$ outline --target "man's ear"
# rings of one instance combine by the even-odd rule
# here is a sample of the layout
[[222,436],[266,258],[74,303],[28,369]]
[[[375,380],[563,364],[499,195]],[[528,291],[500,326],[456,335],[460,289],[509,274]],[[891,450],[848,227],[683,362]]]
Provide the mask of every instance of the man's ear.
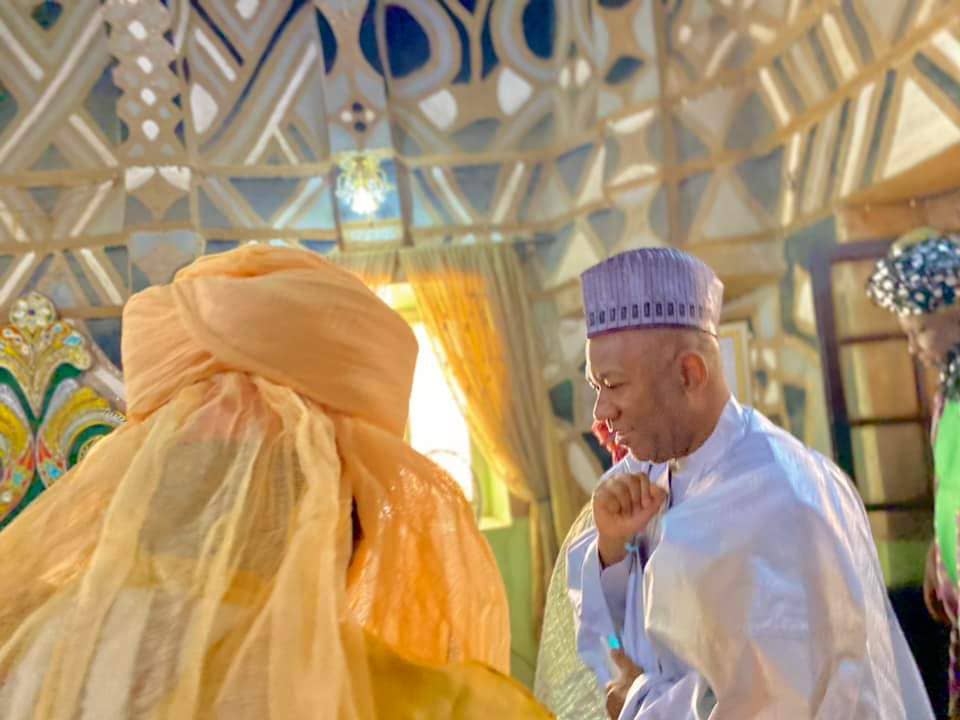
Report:
[[689,392],[697,390],[705,386],[709,378],[709,369],[705,359],[700,353],[693,351],[687,351],[680,356],[679,361],[681,376],[681,380],[685,391]]

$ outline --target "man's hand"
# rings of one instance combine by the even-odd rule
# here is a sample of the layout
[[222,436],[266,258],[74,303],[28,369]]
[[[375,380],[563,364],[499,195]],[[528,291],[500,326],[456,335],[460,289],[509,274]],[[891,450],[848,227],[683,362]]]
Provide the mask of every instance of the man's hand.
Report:
[[926,606],[931,617],[936,621],[944,625],[950,626],[951,622],[937,590],[938,586],[936,551],[936,543],[932,542],[928,551],[925,566],[925,572],[923,584],[923,593]]
[[642,674],[641,669],[632,662],[622,650],[612,650],[610,654],[618,670],[618,676],[611,682],[607,684],[606,708],[610,720],[617,720],[625,703],[627,695],[635,679]]
[[666,491],[652,484],[645,473],[619,475],[600,482],[593,495],[592,506],[594,519],[598,532],[598,546],[601,560],[605,566],[616,564],[626,556],[625,544],[638,534],[643,532],[652,518],[658,513],[666,497]]

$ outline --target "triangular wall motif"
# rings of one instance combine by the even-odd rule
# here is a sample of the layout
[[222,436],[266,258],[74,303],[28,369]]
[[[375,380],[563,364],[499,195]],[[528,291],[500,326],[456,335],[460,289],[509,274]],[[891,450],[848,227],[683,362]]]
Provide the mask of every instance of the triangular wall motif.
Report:
[[881,176],[885,180],[940,153],[960,140],[960,129],[927,94],[916,81],[909,77],[904,80],[899,105],[899,114],[893,126],[893,136]]
[[[494,118],[481,118],[453,133],[449,137],[458,147],[466,152],[473,153],[483,152],[492,142],[501,126],[501,120]],[[399,121],[395,125],[402,127]]]
[[422,170],[416,170],[410,177],[409,188],[411,204],[412,226],[418,228],[429,228],[450,224],[450,218],[440,203],[436,202],[436,197],[426,181]]
[[235,178],[230,178],[231,185],[241,194],[248,204],[262,220],[268,221],[295,196],[302,182],[300,178],[281,178],[277,177],[261,178]]
[[685,124],[679,116],[674,115],[674,134],[679,164],[685,164],[692,161],[703,158],[709,155],[709,151],[702,139]]
[[170,282],[177,271],[189,264],[203,252],[204,243],[200,235],[190,230],[174,230],[162,232],[144,232],[131,234],[128,244],[130,255],[132,280],[136,291],[143,289],[140,284],[145,281],[152,285]]
[[186,222],[190,220],[190,201],[189,196],[185,195],[177,200],[168,207],[165,212],[162,219],[163,222]]
[[69,268],[71,276],[80,288],[84,299],[92,306],[99,306],[104,304],[100,291],[94,285],[86,274],[78,256],[78,251],[74,250],[73,251],[67,250],[62,253],[62,257],[65,263]]
[[69,169],[70,164],[54,143],[51,143],[30,168],[32,171],[43,171]]
[[206,228],[228,228],[232,227],[232,223],[221,211],[208,195],[204,189],[201,187],[197,189],[198,198],[199,218],[201,227]]
[[614,208],[608,208],[593,213],[588,217],[588,221],[595,235],[609,252],[619,244],[626,224],[624,212]]
[[536,221],[542,221],[551,219],[570,207],[570,197],[553,168],[545,167],[536,194],[529,207],[529,217],[524,219]]
[[518,193],[520,200],[517,213],[517,219],[523,221],[527,219],[533,211],[533,203],[539,189],[541,178],[546,172],[545,167],[547,163],[538,163],[532,166],[527,176],[518,189]]
[[119,146],[123,140],[122,123],[118,114],[118,105],[123,93],[113,80],[114,72],[119,65],[115,59],[105,66],[98,79],[91,88],[83,103],[89,117],[100,131],[108,146]]
[[315,131],[309,134],[313,137],[309,138],[299,128],[297,124],[288,123],[283,131],[284,135],[302,158],[307,162],[316,162],[319,156],[326,156],[327,152],[326,141],[327,137],[325,133],[321,138],[317,138]]
[[288,227],[303,230],[307,230],[328,228],[333,229],[335,225],[334,214],[332,203],[333,195],[324,177],[314,177],[307,181],[294,202],[285,210],[274,218],[274,227]]
[[585,168],[593,149],[593,145],[584,145],[562,155],[556,161],[556,165],[560,176],[564,181],[571,193],[576,193]]
[[759,92],[754,92],[745,98],[738,108],[726,136],[726,148],[730,150],[745,150],[751,147],[758,137],[766,137],[776,132],[776,124],[773,120],[768,109]]
[[27,190],[32,197],[40,211],[48,218],[54,213],[63,188],[61,187],[32,187]]
[[679,236],[685,241],[691,226],[697,216],[705,192],[708,187],[711,176],[710,171],[686,177],[678,183],[679,218]]
[[124,285],[126,285],[129,272],[129,254],[126,246],[119,245],[105,247],[102,251],[119,277],[123,279]]
[[[110,189],[84,229],[84,234],[88,236],[97,235],[113,234],[121,232],[124,226],[124,216],[126,193],[123,187],[116,186]],[[75,202],[73,194],[65,198],[61,201],[63,208],[71,208]],[[65,192],[75,192],[78,197],[84,191],[82,187],[75,190]],[[86,202],[80,206],[86,208]]]
[[605,148],[601,145],[596,152],[584,183],[578,202],[578,207],[603,199],[603,186],[604,170],[606,155]]
[[34,271],[25,289],[36,290],[50,299],[57,308],[70,308],[85,304],[75,279],[63,257],[60,253],[53,253],[44,258]]
[[554,276],[554,281],[559,284],[578,277],[587,269],[601,260],[602,256],[587,233],[578,230],[574,233]]
[[734,186],[734,180],[728,177],[717,178],[717,185],[713,195],[713,204],[702,225],[702,236],[707,237],[726,237],[740,235],[748,235],[762,231],[766,228],[760,221],[744,199]]
[[[285,5],[281,3],[265,2],[260,3],[257,11],[250,20],[245,20],[238,12],[238,6],[248,4],[234,2],[232,10],[225,11],[218,14],[220,21],[218,28],[223,34],[224,40],[229,42],[239,54],[243,55],[264,42],[274,32],[283,15],[287,11]],[[211,41],[215,43],[221,52],[226,52],[221,40],[211,36]]]
[[151,224],[154,220],[154,215],[151,209],[137,197],[131,194],[127,194],[125,201],[125,206],[123,215],[124,219],[124,227],[128,228],[143,225]]
[[774,213],[780,201],[784,150],[782,146],[763,156],[753,157],[736,166],[736,171],[751,194],[764,208],[767,212]]
[[544,286],[548,285],[550,279],[557,271],[566,253],[575,228],[574,224],[570,223],[556,231],[551,240],[534,243],[532,247],[537,257],[537,268]]
[[736,98],[733,88],[719,87],[692,98],[688,99],[683,106],[682,115],[688,118],[699,129],[711,132],[715,141],[720,142]]
[[462,194],[479,214],[484,215],[490,212],[492,199],[497,188],[497,180],[502,166],[498,164],[486,164],[484,165],[472,165],[453,168],[453,175]]
[[600,261],[600,255],[587,234],[572,226],[568,226],[551,242],[538,244],[537,251],[542,263],[543,273],[542,281],[545,288],[555,287],[577,277],[590,266]]
[[260,164],[278,167],[289,165],[290,161],[283,152],[278,142],[273,138],[269,143],[259,161]]

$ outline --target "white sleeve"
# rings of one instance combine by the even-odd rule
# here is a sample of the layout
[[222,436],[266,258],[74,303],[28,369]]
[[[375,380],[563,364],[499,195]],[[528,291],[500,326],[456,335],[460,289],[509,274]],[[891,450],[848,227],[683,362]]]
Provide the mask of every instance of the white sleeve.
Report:
[[705,680],[695,672],[689,672],[677,680],[657,679],[647,675],[639,676],[631,687],[618,720],[707,720],[716,704],[715,697]]
[[[616,571],[606,577],[607,573],[601,573],[601,565],[597,548],[597,531],[592,528],[570,544],[568,551],[568,592],[574,612],[577,629],[577,645],[578,653],[585,664],[593,670],[602,689],[611,681],[608,639],[613,633],[619,636],[625,611],[627,585],[634,561],[632,557],[608,569]],[[611,607],[617,608],[611,613]]]
[[624,558],[620,562],[602,569],[600,576],[601,586],[608,610],[618,635],[622,635],[626,610],[627,592],[632,563],[629,558]]

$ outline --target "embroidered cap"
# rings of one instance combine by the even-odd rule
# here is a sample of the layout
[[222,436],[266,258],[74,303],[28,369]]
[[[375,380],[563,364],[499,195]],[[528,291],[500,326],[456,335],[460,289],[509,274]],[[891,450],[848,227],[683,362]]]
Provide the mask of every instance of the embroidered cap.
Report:
[[723,285],[709,266],[693,256],[672,248],[655,247],[637,249],[618,254],[588,269],[581,277],[588,338],[612,331],[640,328],[671,327],[691,327],[716,335],[722,303]]
[[943,234],[928,228],[922,228],[906,235],[896,242],[886,257],[879,260],[873,274],[868,281],[866,291],[871,300],[879,306],[900,316],[928,314],[955,303],[960,282],[960,243],[956,237]]

